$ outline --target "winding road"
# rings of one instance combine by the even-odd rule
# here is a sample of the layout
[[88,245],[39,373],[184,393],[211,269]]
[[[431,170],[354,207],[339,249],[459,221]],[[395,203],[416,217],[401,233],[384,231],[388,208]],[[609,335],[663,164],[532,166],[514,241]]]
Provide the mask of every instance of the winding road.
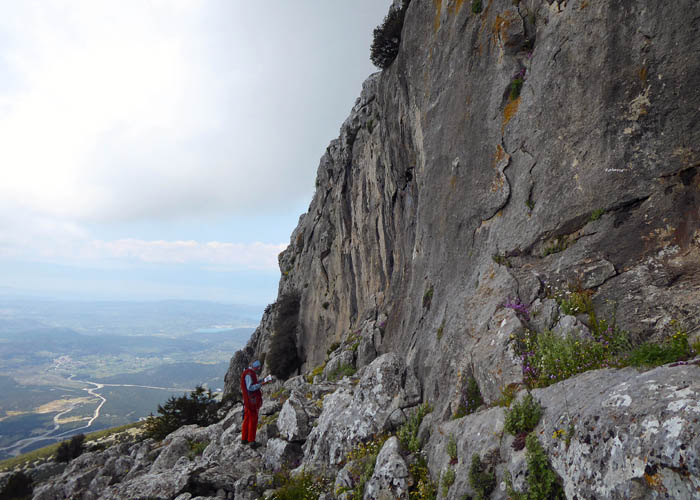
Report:
[[[38,436],[23,439],[14,443],[9,446],[0,448],[0,452],[6,452],[11,456],[16,456],[23,453],[23,449],[37,442],[50,440],[59,441],[71,435],[79,434],[77,431],[89,429],[100,415],[100,411],[107,401],[105,397],[95,392],[106,387],[129,387],[153,389],[174,392],[189,392],[193,389],[174,388],[170,388],[129,384],[105,384],[88,381],[76,380],[76,382],[93,385],[95,387],[86,387],[82,389],[95,398],[99,398],[100,402],[94,411],[92,417],[84,417],[87,422],[84,426],[75,428],[59,433],[58,432],[61,426],[60,421],[62,416],[74,410],[79,404],[73,404],[69,408],[58,413],[53,418],[54,427]],[[73,379],[74,375],[70,375],[69,379]]]

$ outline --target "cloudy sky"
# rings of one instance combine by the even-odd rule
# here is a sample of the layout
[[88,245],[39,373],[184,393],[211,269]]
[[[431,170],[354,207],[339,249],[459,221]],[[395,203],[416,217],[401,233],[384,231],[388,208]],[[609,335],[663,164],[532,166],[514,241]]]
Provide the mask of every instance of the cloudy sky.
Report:
[[277,0],[258,2],[235,0],[0,0],[0,291],[0,295],[31,292],[60,297],[114,299],[195,299],[263,305],[275,299],[278,280],[277,255],[286,245],[293,227],[311,200],[319,158],[349,112],[365,78],[375,70],[369,61],[370,34],[386,13],[392,0]]

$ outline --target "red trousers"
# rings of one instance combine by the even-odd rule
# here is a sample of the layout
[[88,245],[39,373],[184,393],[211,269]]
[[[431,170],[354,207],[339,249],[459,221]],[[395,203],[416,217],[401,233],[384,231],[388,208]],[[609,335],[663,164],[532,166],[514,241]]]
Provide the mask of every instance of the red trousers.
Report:
[[257,427],[258,421],[258,408],[251,409],[251,408],[246,406],[244,409],[244,417],[242,427],[242,441],[254,442],[256,438]]

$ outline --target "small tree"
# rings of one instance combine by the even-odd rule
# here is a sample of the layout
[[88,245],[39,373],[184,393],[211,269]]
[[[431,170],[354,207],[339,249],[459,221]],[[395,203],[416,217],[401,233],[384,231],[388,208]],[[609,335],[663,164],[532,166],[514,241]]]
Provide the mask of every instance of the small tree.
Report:
[[158,405],[157,412],[161,415],[156,417],[151,414],[146,421],[145,428],[146,435],[158,440],[162,440],[169,434],[182,426],[194,424],[201,426],[208,426],[218,421],[217,412],[220,405],[209,388],[207,391],[200,385],[193,391],[178,398],[171,396],[164,405]]
[[4,500],[22,500],[31,498],[33,492],[32,479],[23,472],[19,471],[12,474],[4,486],[0,490],[0,498]]
[[286,379],[300,366],[302,361],[298,354],[296,340],[301,296],[297,290],[281,294],[275,305],[275,316],[273,322],[273,334],[271,340],[270,349],[266,357],[266,361],[271,373],[281,379]]
[[56,453],[56,460],[59,462],[66,462],[66,463],[82,454],[84,450],[85,434],[79,434],[74,436],[68,441],[62,442],[59,446]]
[[370,53],[370,59],[373,64],[381,69],[385,69],[390,66],[398,54],[401,38],[401,34],[404,22],[405,13],[411,0],[404,0],[402,7],[398,9],[392,9],[387,15],[382,24],[375,28]]

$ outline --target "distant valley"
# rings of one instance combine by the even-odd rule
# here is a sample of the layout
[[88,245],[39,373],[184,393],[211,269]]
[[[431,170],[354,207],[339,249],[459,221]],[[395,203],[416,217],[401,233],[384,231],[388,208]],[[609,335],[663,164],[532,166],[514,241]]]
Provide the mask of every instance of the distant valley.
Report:
[[29,451],[80,432],[89,432],[133,422],[152,413],[172,395],[179,396],[200,384],[215,391],[221,389],[230,356],[247,341],[261,312],[253,308],[203,302],[174,301],[149,303],[33,301],[28,299],[4,299],[0,300],[0,459]]

